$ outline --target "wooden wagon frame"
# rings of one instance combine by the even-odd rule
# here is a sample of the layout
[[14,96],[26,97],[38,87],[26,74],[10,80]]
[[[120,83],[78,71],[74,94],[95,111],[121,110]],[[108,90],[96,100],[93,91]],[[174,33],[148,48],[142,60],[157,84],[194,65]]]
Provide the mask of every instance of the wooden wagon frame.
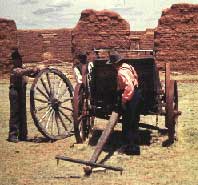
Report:
[[[98,117],[99,118],[110,119],[110,122],[118,122],[119,117],[112,117],[112,112],[119,112],[119,105],[117,101],[116,88],[116,72],[111,64],[106,64],[107,59],[102,59],[98,57],[93,63],[92,73],[88,72],[86,63],[82,68],[82,83],[76,85],[74,90],[68,78],[61,72],[56,69],[51,68],[47,68],[41,71],[35,79],[31,88],[30,100],[31,113],[35,123],[41,133],[47,137],[54,140],[64,138],[73,134],[74,133],[77,143],[82,143],[86,140],[94,125],[94,119]],[[172,144],[177,138],[177,121],[178,117],[181,113],[178,109],[178,96],[177,81],[170,79],[170,63],[167,62],[165,68],[165,89],[160,81],[159,72],[154,57],[150,56],[151,57],[142,57],[127,59],[123,61],[133,66],[137,72],[139,77],[139,86],[143,94],[144,107],[141,111],[141,115],[161,115],[165,116],[165,126],[168,131],[168,139]],[[99,142],[89,164],[93,166],[96,165],[96,162],[104,144],[113,128],[108,127],[108,133],[102,135],[103,139],[102,143]],[[45,114],[41,114],[40,119],[38,113],[43,110],[47,111]],[[95,50],[97,55],[101,50]],[[45,104],[45,106],[38,106],[37,104]],[[64,159],[59,156],[57,159]],[[111,124],[115,126],[116,123]]]

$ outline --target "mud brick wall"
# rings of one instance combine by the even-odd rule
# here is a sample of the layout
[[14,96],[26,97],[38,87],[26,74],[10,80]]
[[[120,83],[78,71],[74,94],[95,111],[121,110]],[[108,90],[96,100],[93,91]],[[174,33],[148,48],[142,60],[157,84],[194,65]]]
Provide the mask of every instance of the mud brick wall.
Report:
[[[146,31],[131,31],[130,34],[130,50],[153,50],[154,46],[154,29],[146,29]],[[142,56],[151,56],[150,53],[151,52],[128,52],[127,55],[128,58]]]
[[130,49],[133,50],[137,50],[141,48],[140,43],[142,37],[145,33],[145,31],[131,31],[130,34]]
[[17,47],[17,30],[15,22],[12,20],[11,20],[0,18],[0,75],[4,74],[9,72],[12,66],[11,61],[11,48],[16,47]]
[[43,47],[42,38],[39,31],[27,30],[18,30],[17,34],[18,34],[19,51],[22,56],[23,62],[24,63],[34,63],[38,62],[42,60],[42,53]]
[[154,46],[154,29],[146,29],[145,33],[142,35],[141,35],[140,39],[141,37],[140,42],[140,49],[149,50],[153,50]]
[[152,50],[154,46],[154,29],[146,29],[146,31],[131,31],[130,36],[130,49],[134,49],[135,51],[135,49],[148,50]]
[[105,10],[101,11],[97,11],[89,9],[87,10],[82,11],[80,19],[75,28],[73,29],[72,34],[72,48],[75,59],[77,53],[80,51],[87,51],[88,55],[88,59],[91,60],[95,57],[93,52],[94,48],[118,48],[129,49],[130,45],[130,39],[129,41],[130,31],[130,27],[129,23],[125,20],[118,14],[117,13]]
[[161,65],[159,66],[164,66],[164,62],[171,62],[172,69],[183,71],[190,70],[196,72],[198,71],[198,4],[174,4],[170,8],[163,11],[160,20],[159,18],[158,26],[155,32],[154,37],[154,43],[156,52],[156,56],[157,62]]
[[58,29],[56,30],[19,30],[18,32],[19,48],[20,52],[23,56],[23,59],[24,63],[34,63],[43,61],[43,60],[55,58],[64,61],[70,61],[72,60],[71,43],[71,29]]

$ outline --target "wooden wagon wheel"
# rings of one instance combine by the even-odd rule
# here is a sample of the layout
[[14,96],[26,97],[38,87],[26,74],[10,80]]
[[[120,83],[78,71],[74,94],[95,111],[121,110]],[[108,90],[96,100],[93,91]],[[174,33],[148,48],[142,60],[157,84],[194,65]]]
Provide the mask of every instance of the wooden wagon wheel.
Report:
[[178,97],[177,82],[173,80],[170,80],[169,89],[167,93],[166,91],[166,118],[165,116],[166,127],[168,128],[168,132],[169,140],[171,141],[175,141],[173,140],[177,139],[177,126],[178,128],[177,122],[179,113],[178,110]]
[[168,129],[168,134],[169,140],[173,142],[175,139],[179,139],[177,137],[177,129],[178,123],[177,125],[178,116],[180,113],[178,110],[178,95],[177,82],[173,80],[170,80],[170,63],[166,63],[165,86],[166,90],[165,95],[166,93],[166,112],[165,121],[165,125]]
[[36,126],[41,133],[46,137],[53,140],[62,139],[67,137],[71,135],[73,131],[73,88],[70,82],[63,73],[55,69],[49,68],[41,70],[34,80],[30,92],[30,108],[32,117]]
[[74,128],[75,136],[77,143],[82,143],[85,141],[89,134],[91,126],[91,122],[88,108],[88,102],[87,100],[85,88],[83,84],[77,84],[74,91]]

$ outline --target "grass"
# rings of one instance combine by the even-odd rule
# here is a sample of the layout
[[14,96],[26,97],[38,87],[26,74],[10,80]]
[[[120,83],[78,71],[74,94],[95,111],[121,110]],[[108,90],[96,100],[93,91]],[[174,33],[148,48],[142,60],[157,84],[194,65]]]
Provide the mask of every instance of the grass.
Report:
[[[0,83],[0,151],[0,184],[5,185],[10,185],[39,184],[43,185],[48,184],[59,185],[76,184],[97,185],[102,184],[109,185],[113,184],[117,185],[126,184],[143,185],[157,184],[161,185],[166,184],[177,185],[175,184],[188,185],[196,185],[198,181],[198,127],[197,123],[198,117],[198,93],[197,89],[198,83],[193,79],[198,79],[198,76],[193,76],[191,81],[187,75],[178,74],[175,78],[179,79],[178,89],[179,87],[179,109],[183,112],[179,119],[179,141],[170,147],[166,148],[161,146],[162,142],[167,136],[160,135],[157,131],[149,129],[142,130],[142,139],[148,141],[141,144],[141,156],[136,156],[118,155],[115,151],[105,163],[110,165],[121,166],[125,169],[121,176],[118,172],[110,171],[94,173],[88,178],[83,176],[83,172],[82,165],[61,161],[58,167],[54,158],[56,154],[66,155],[71,157],[89,160],[94,149],[94,145],[73,145],[75,142],[74,136],[69,138],[52,143],[48,142],[21,142],[16,144],[7,142],[9,115],[9,105],[8,92],[9,80],[2,80]],[[111,137],[110,142],[105,148],[101,155],[99,160],[103,159],[111,151],[117,147],[120,134],[120,125],[118,125],[115,132]],[[29,95],[27,92],[27,110],[29,138],[39,137],[43,137],[37,130],[32,120],[29,110]],[[141,122],[143,122],[155,125],[155,117],[151,116],[141,116]],[[97,119],[95,125],[99,128],[104,128],[106,121]],[[159,127],[164,128],[164,118],[159,116]],[[71,178],[77,175],[83,178]]]

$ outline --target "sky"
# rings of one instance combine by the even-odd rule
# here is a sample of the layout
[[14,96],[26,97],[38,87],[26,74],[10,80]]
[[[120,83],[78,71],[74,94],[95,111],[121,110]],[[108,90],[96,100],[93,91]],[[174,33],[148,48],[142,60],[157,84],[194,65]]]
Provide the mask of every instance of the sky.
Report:
[[187,3],[198,4],[198,0],[0,0],[0,18],[6,18],[15,20],[18,29],[45,29],[68,28],[73,28],[77,23],[80,17],[81,12],[86,9],[91,9],[100,10],[107,9],[116,12],[120,14],[122,18],[126,19],[130,24],[130,30],[137,31],[146,30],[146,28],[154,28],[158,25],[158,20],[161,16],[162,9],[170,8],[172,4],[181,3]]

